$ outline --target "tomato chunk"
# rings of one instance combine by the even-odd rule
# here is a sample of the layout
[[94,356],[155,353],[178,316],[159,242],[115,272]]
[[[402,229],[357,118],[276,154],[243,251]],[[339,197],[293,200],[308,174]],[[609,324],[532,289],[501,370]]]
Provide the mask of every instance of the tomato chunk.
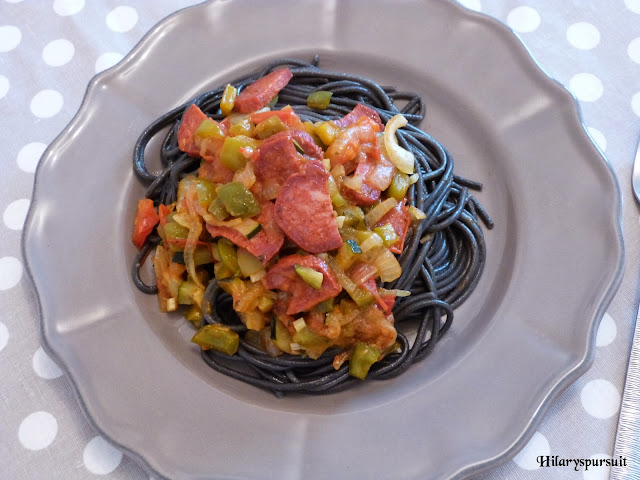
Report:
[[133,235],[132,239],[137,248],[141,248],[144,244],[147,238],[159,221],[159,217],[155,210],[152,199],[140,199],[138,203],[136,215],[134,221]]

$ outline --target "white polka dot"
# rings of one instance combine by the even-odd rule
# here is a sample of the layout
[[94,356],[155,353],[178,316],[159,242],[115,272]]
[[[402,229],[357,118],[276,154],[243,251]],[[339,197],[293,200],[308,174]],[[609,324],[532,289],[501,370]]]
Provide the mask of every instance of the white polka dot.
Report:
[[49,118],[59,113],[62,108],[64,101],[62,95],[57,90],[46,89],[37,93],[32,99],[30,107],[33,114],[40,118]]
[[572,77],[569,82],[569,88],[580,101],[591,102],[598,100],[603,95],[603,86],[601,80],[596,76],[590,73],[579,73]]
[[108,443],[100,436],[96,436],[88,443],[83,452],[83,459],[85,467],[93,474],[104,475],[110,473],[117,468],[121,461],[122,457],[122,453]]
[[58,432],[58,424],[56,418],[50,413],[43,411],[39,411],[31,414],[24,419],[20,424],[18,434],[20,443],[26,448],[30,450],[40,450],[50,445],[54,440]]
[[39,377],[46,379],[54,379],[60,377],[63,373],[60,369],[43,350],[40,346],[33,355],[32,365],[35,372]]
[[534,8],[527,6],[521,6],[513,9],[507,16],[507,22],[510,27],[517,32],[524,33],[534,32],[539,26],[541,22],[541,18],[538,12]]
[[477,11],[481,11],[482,7],[480,0],[458,0],[460,4],[469,9]]
[[[602,462],[601,465],[590,466],[588,470],[583,471],[583,476],[584,480],[609,480],[610,476],[610,466],[606,466],[606,462]],[[592,460],[609,459],[613,458],[609,455],[603,454],[598,454],[588,457]]]
[[579,49],[588,50],[592,49],[599,44],[601,36],[599,30],[592,24],[585,22],[579,22],[571,25],[567,30],[566,37],[570,44]]
[[122,54],[115,52],[108,52],[99,56],[95,64],[95,72],[98,73],[111,67],[117,63],[123,58]]
[[624,0],[624,2],[628,9],[635,13],[636,13],[640,14],[640,0]]
[[596,346],[600,347],[610,345],[616,337],[617,333],[617,328],[615,322],[611,316],[607,313],[605,313],[601,321],[600,325],[598,329],[596,340]]
[[35,172],[38,163],[47,146],[46,144],[39,142],[33,142],[24,146],[19,152],[17,158],[17,163],[20,169],[26,172],[31,173]]
[[106,17],[106,23],[109,29],[115,32],[122,33],[129,31],[135,26],[138,20],[138,16],[137,12],[134,8],[127,6],[119,6],[108,13]]
[[8,342],[9,336],[9,332],[5,324],[1,322],[0,323],[0,351],[2,351],[6,346]]
[[66,39],[59,39],[51,42],[45,46],[42,53],[42,57],[47,65],[56,67],[61,66],[69,62],[72,58],[75,52],[75,48],[72,42]]
[[513,459],[513,460],[517,465],[526,470],[537,470],[540,466],[536,459],[539,456],[546,456],[550,454],[550,446],[545,436],[538,432],[536,432],[528,443]]
[[10,256],[0,257],[0,290],[7,290],[17,285],[21,279],[23,270],[22,264],[17,258]]
[[9,90],[10,84],[10,83],[7,77],[3,75],[0,75],[0,99],[4,97],[5,97]]
[[76,14],[84,8],[85,2],[84,0],[55,0],[53,6],[54,12],[61,16],[68,16]]
[[606,137],[604,135],[601,131],[592,127],[587,127],[588,132],[600,149],[604,152],[606,151],[607,143]]
[[629,56],[634,62],[639,63],[640,63],[640,37],[637,37],[630,42],[628,46],[627,52]]
[[3,222],[9,229],[16,230],[22,230],[23,226],[30,204],[30,199],[20,199],[12,202],[5,208],[3,215]]
[[581,399],[582,405],[590,416],[600,419],[605,419],[609,418],[617,413],[620,405],[621,397],[617,388],[609,381],[602,379],[597,379],[589,382],[583,387],[581,394]]
[[9,25],[0,26],[0,52],[7,52],[13,50],[20,42],[22,38],[22,34],[19,28],[15,26]]
[[640,117],[640,92],[635,93],[632,98],[631,105],[632,109],[635,114]]

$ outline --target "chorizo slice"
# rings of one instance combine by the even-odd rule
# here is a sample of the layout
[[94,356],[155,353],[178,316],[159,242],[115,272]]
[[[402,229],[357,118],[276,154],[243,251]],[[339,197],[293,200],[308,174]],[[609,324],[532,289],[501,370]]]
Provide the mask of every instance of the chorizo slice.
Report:
[[288,68],[283,68],[274,71],[259,79],[244,88],[236,98],[234,105],[234,111],[241,113],[249,113],[254,112],[266,106],[276,94],[277,94],[286,86],[293,75]]
[[212,237],[222,237],[226,238],[238,246],[244,248],[252,254],[260,259],[263,264],[265,264],[278,253],[284,242],[284,234],[274,219],[274,204],[270,202],[262,205],[262,212],[256,217],[256,221],[260,223],[262,227],[261,231],[256,235],[249,239],[238,230],[228,227],[223,227],[207,225],[207,229]]
[[[313,255],[304,255],[294,254],[282,258],[272,267],[268,271],[264,279],[265,287],[269,289],[279,289],[292,295],[287,307],[286,314],[292,315],[309,310],[324,300],[336,297],[342,289],[335,276],[324,261]],[[314,288],[306,283],[295,271],[296,265],[312,269],[323,274],[323,280],[320,289]]]
[[289,238],[301,248],[312,253],[320,253],[336,249],[342,246],[342,241],[334,215],[329,191],[328,180],[329,174],[322,163],[316,160],[307,161],[300,173],[293,175],[284,183],[276,200],[275,217],[278,224]]
[[349,126],[355,123],[360,118],[365,116],[371,118],[374,122],[378,124],[380,131],[384,130],[384,126],[378,113],[375,109],[361,103],[358,103],[350,113],[339,119],[334,121],[336,125],[342,128]]

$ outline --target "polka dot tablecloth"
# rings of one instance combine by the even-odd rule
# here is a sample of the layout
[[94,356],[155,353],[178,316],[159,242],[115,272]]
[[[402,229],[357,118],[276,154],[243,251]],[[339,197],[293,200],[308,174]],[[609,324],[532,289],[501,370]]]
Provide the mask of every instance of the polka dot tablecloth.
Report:
[[[144,470],[98,435],[83,416],[63,373],[40,347],[39,324],[35,295],[25,278],[19,240],[33,189],[34,172],[44,149],[66,125],[80,106],[88,80],[96,73],[116,64],[155,23],[178,8],[197,3],[191,0],[94,0],[0,0],[0,213],[0,413],[0,479],[149,479]],[[535,0],[462,0],[466,7],[492,16],[511,26],[545,70],[571,90],[579,100],[586,128],[611,163],[619,179],[624,199],[623,226],[627,251],[627,273],[597,332],[595,362],[589,371],[565,391],[548,412],[530,441],[514,459],[481,477],[485,479],[607,479],[610,472],[606,466],[575,470],[571,467],[541,467],[535,458],[542,455],[588,459],[611,458],[638,300],[640,248],[634,239],[640,238],[639,211],[634,202],[629,183],[636,143],[640,133],[640,0],[613,0],[606,2]]]

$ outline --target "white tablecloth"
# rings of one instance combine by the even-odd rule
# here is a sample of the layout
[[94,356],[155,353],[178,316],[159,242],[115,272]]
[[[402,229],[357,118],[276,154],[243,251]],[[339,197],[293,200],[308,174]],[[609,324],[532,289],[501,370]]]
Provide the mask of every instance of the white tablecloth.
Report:
[[[77,112],[90,77],[121,59],[154,24],[176,9],[197,3],[192,0],[95,0],[0,0],[0,210],[2,217],[0,224],[0,479],[87,479],[99,474],[110,480],[150,478],[143,469],[100,437],[83,416],[64,375],[40,348],[39,323],[35,295],[24,275],[20,250],[21,232],[33,189],[34,171],[41,153]],[[463,0],[464,5],[497,18],[513,28],[543,68],[572,91],[579,100],[586,127],[615,169],[624,196],[623,229],[625,234],[627,271],[619,290],[598,330],[595,362],[590,370],[564,392],[546,415],[530,442],[515,458],[482,478],[493,479],[583,478],[608,479],[608,468],[540,467],[535,457],[554,454],[562,458],[611,458],[638,300],[639,218],[629,182],[640,125],[640,0],[587,1],[583,0]]]

